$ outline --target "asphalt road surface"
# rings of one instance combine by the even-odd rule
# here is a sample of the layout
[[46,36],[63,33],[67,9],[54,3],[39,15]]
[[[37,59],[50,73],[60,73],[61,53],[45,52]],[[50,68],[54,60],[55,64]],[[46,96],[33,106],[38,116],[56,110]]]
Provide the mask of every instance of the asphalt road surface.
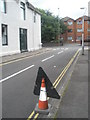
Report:
[[16,61],[12,63],[7,64],[2,66],[2,78],[0,84],[2,84],[2,117],[5,118],[28,118],[34,109],[36,104],[38,101],[38,96],[36,96],[33,94],[34,84],[36,80],[38,69],[40,67],[42,67],[48,76],[52,83],[55,81],[67,64],[74,55],[76,52],[80,47],[81,46],[75,45],[65,45],[67,46],[53,47],[52,50],[43,54],[36,55],[32,57],[20,60],[21,61]]

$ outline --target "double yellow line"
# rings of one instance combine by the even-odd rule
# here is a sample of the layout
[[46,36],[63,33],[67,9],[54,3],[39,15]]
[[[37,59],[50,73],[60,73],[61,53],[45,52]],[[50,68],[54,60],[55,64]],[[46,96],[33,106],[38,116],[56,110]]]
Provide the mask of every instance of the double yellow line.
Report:
[[5,65],[17,62],[28,58],[32,58],[32,57],[41,55],[47,52],[50,52],[50,50],[46,50],[48,51],[45,51],[41,53],[37,53],[30,56],[28,54],[27,56],[25,55],[20,58],[13,59],[5,62],[0,63],[0,67],[4,66]]
[[[79,52],[79,49],[71,59],[69,62],[66,66],[58,77],[53,84],[54,88],[56,88],[60,82],[61,80],[64,76],[67,71],[75,59]],[[39,113],[36,113],[36,115],[34,110],[30,115],[27,120],[33,119],[31,118],[34,116],[33,120],[35,120],[39,115]],[[49,96],[48,99],[49,101]]]

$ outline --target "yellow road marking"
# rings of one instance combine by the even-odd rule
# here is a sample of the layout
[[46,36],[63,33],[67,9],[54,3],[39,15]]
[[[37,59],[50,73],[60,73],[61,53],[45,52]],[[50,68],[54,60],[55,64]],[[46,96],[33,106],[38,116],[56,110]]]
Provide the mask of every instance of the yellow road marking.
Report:
[[[55,81],[53,84],[54,88],[58,87],[56,86],[58,85],[65,74],[66,72],[69,68],[72,63],[77,55],[79,51],[79,49],[71,59],[64,69],[59,76]],[[33,120],[37,119],[37,118],[39,114],[38,112],[34,117],[34,119]],[[28,117],[31,118],[27,120],[29,120],[32,118],[30,117],[31,115]],[[47,99],[49,100],[49,96]],[[55,86],[55,84],[56,84],[56,85]]]
[[[64,72],[67,68],[73,59],[71,59],[69,63],[68,63],[64,69],[58,77],[53,84],[53,87],[59,79],[63,74]],[[76,51],[76,53],[77,53],[77,52]],[[75,55],[76,57],[76,54]],[[74,56],[74,58],[75,58],[75,57]]]
[[34,110],[30,115],[27,120],[30,120],[34,114],[35,112]]
[[34,118],[33,120],[37,119],[37,118],[39,114],[40,113],[37,113]]
[[47,52],[48,52],[50,51],[46,51],[42,53],[37,53],[36,55],[28,56],[24,56],[21,58],[17,58],[16,60],[12,60],[4,63],[0,63],[0,67],[4,65],[5,65],[19,61],[29,58],[31,58],[35,56],[41,55]]
[[55,89],[60,82],[63,77],[70,66],[72,62],[70,62],[70,65],[69,63],[66,69],[65,69],[61,77],[58,81],[54,87]]

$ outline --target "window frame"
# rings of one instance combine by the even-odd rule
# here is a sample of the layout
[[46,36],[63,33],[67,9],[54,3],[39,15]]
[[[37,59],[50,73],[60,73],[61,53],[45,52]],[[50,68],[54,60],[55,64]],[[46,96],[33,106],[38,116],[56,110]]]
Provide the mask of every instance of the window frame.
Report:
[[77,36],[77,40],[82,40],[82,36]]
[[88,23],[89,24],[90,24],[90,20],[86,22]]
[[[7,46],[8,44],[8,25],[4,24],[1,24],[2,30],[2,46]],[[4,31],[3,27],[5,27],[6,31],[6,35],[4,35],[5,36],[5,41],[4,42],[6,43],[3,43],[3,35],[4,34],[3,29]]]
[[82,20],[78,20],[80,21],[77,21],[77,25],[82,25]]
[[[73,40],[71,38],[74,38],[72,36],[68,36],[68,40]],[[69,39],[70,38],[70,39]]]
[[36,12],[34,12],[34,23],[36,23]]
[[77,28],[77,32],[82,32],[82,28]]
[[20,2],[20,7],[23,12],[23,18],[22,16],[23,20],[26,20],[26,14],[25,3],[24,2]]
[[71,29],[68,30],[69,34],[70,33],[74,31]]
[[6,6],[6,0],[1,0],[2,4],[3,9],[2,7],[1,9],[1,13],[2,12],[6,14],[7,13]]
[[70,26],[73,25],[73,21],[68,21],[68,25]]
[[89,29],[88,27],[87,32],[90,32],[90,28]]

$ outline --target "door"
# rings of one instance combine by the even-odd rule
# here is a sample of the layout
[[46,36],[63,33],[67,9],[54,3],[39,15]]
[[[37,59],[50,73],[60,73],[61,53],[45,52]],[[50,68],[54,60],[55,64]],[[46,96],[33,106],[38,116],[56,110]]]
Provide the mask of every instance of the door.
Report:
[[27,51],[27,29],[20,28],[20,48],[21,52],[23,52]]

